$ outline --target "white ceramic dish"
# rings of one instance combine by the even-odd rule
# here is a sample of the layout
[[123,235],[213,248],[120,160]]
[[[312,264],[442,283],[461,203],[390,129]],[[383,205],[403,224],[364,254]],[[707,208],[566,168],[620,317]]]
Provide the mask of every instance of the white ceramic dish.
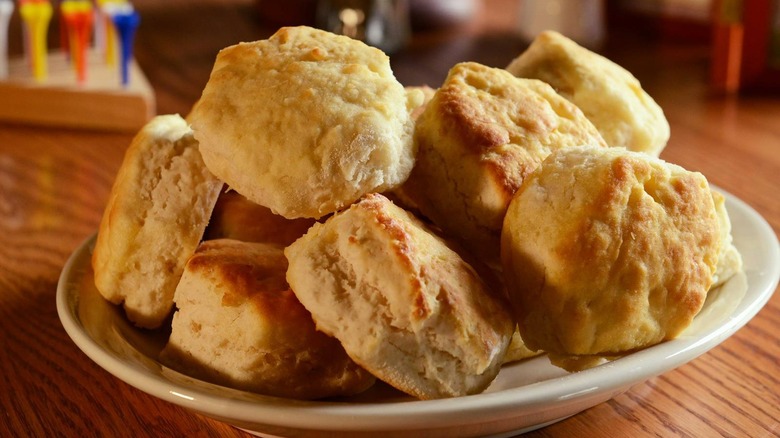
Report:
[[230,389],[189,378],[158,363],[156,358],[166,339],[168,333],[138,330],[127,322],[120,309],[104,301],[94,288],[90,259],[94,236],[83,243],[72,255],[63,269],[57,289],[57,308],[64,328],[78,347],[100,366],[120,379],[151,395],[258,434],[286,436],[401,436],[408,438],[419,436],[510,436],[555,422],[607,400],[648,379],[686,363],[721,343],[749,321],[766,303],[776,288],[780,274],[780,246],[774,232],[761,216],[740,200],[727,194],[727,206],[732,220],[734,241],[744,258],[745,271],[710,294],[701,313],[679,338],[580,373],[570,374],[550,365],[546,357],[539,357],[504,367],[492,385],[483,394],[443,400],[421,401],[405,396],[382,384],[357,397],[336,400],[304,402],[264,396]]

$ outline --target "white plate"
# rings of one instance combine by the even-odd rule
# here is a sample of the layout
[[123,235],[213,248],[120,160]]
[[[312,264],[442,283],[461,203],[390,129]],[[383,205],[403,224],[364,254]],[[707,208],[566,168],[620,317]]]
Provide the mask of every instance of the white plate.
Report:
[[230,389],[189,378],[158,363],[156,358],[166,339],[167,332],[138,330],[127,322],[120,309],[103,301],[94,287],[90,259],[94,236],[83,243],[72,255],[63,269],[57,289],[57,307],[62,324],[76,345],[99,365],[120,379],[153,396],[259,434],[276,435],[391,436],[510,436],[558,421],[607,400],[648,379],[686,363],[719,344],[748,322],[766,303],[776,288],[780,274],[780,248],[774,232],[761,216],[739,199],[727,194],[727,205],[733,225],[734,240],[744,259],[745,271],[708,295],[705,306],[692,325],[678,338],[586,371],[570,374],[550,365],[544,356],[504,367],[492,385],[483,394],[443,400],[421,401],[405,396],[382,384],[357,397],[336,400],[304,402],[264,396]]

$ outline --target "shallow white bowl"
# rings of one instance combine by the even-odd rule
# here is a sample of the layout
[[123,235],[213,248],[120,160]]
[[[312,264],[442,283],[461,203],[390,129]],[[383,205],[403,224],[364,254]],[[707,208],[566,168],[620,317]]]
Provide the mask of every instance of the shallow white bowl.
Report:
[[734,196],[725,194],[727,207],[732,221],[734,242],[744,258],[744,272],[710,293],[703,309],[691,325],[679,338],[582,372],[569,374],[551,365],[545,356],[505,366],[491,386],[482,394],[442,400],[422,401],[410,398],[381,383],[365,393],[355,397],[323,401],[300,401],[271,397],[230,389],[191,378],[161,365],[156,359],[167,338],[167,332],[140,330],[128,323],[120,309],[104,301],[95,289],[90,261],[94,236],[85,241],[72,255],[62,271],[57,290],[57,308],[64,328],[78,347],[100,366],[118,378],[151,395],[258,434],[288,436],[401,436],[405,437],[510,436],[555,422],[605,401],[650,378],[682,365],[721,343],[749,321],[764,305],[775,291],[780,275],[780,248],[773,230],[759,214]]

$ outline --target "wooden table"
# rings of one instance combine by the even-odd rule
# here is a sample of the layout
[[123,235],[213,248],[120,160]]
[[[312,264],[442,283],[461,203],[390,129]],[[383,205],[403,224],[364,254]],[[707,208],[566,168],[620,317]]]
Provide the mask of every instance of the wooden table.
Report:
[[[55,285],[66,258],[97,226],[113,180],[132,135],[7,125],[0,125],[0,373],[0,436],[246,436],[244,432],[144,394],[105,372],[75,347],[61,326],[55,308]],[[745,327],[714,350],[684,366],[639,385],[620,396],[528,436],[777,436],[780,432],[780,294],[775,294],[763,310]],[[639,46],[635,35],[627,33],[607,44],[606,53],[634,73],[665,110],[673,132],[662,158],[704,173],[710,181],[746,201],[766,218],[777,233],[780,227],[780,96],[725,97],[712,94],[706,86],[708,55],[707,47],[656,42]],[[188,112],[206,82],[216,51],[229,44],[268,36],[248,1],[203,0],[196,2],[135,2],[144,20],[137,39],[137,58],[157,92],[159,113]],[[493,13],[480,15],[474,24],[456,33],[417,36],[406,50],[393,56],[393,65],[400,81],[409,85],[425,83],[436,86],[453,63],[468,59],[503,68],[525,45],[511,31],[511,14]]]

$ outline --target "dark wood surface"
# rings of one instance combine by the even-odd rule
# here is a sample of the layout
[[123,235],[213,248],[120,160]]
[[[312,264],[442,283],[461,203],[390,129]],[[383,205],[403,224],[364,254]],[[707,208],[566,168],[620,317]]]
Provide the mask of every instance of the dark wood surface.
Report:
[[[0,385],[0,436],[247,436],[244,432],[144,394],[110,375],[87,358],[68,338],[58,319],[54,302],[57,279],[68,255],[96,229],[115,174],[132,135],[0,124]],[[780,229],[780,96],[719,96],[707,89],[708,48],[700,44],[674,44],[660,40],[646,41],[640,33],[625,29],[613,32],[603,52],[632,71],[664,109],[672,127],[671,141],[661,157],[706,175],[710,181],[744,200],[766,218],[777,234]],[[612,400],[527,436],[707,436],[764,437],[780,435],[780,295],[775,294],[763,310],[745,327],[715,349],[688,364],[639,385]],[[136,1],[143,18],[136,45],[137,59],[155,89],[158,113],[187,113],[205,84],[218,49],[237,42],[264,38],[273,30],[258,20],[254,3],[247,1]],[[396,75],[404,85],[438,85],[455,62],[470,60],[502,68],[527,45],[512,30],[513,2],[494,0],[468,25],[455,31],[416,35],[408,47],[391,58]]]

